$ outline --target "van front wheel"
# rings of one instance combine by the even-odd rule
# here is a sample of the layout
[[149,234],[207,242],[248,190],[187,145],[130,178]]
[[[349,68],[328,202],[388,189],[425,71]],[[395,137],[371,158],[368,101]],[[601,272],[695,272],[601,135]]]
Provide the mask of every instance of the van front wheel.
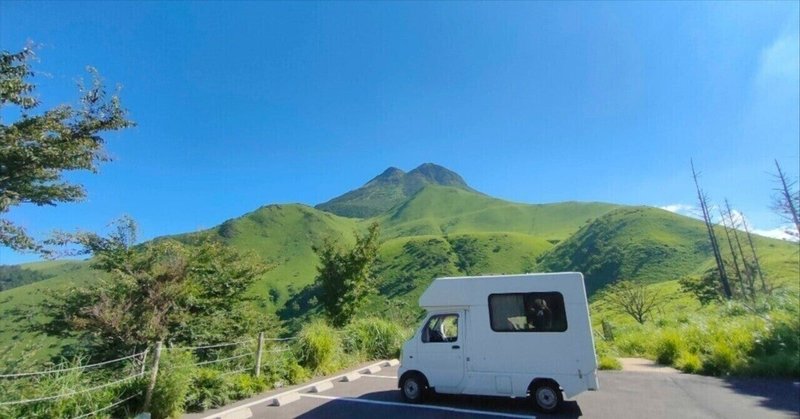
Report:
[[403,381],[401,384],[401,392],[403,400],[410,403],[417,404],[422,402],[423,394],[425,386],[424,379],[418,374],[409,374]]
[[546,382],[536,385],[531,395],[536,407],[541,411],[545,413],[552,413],[558,410],[563,400],[563,396],[558,386],[553,383]]

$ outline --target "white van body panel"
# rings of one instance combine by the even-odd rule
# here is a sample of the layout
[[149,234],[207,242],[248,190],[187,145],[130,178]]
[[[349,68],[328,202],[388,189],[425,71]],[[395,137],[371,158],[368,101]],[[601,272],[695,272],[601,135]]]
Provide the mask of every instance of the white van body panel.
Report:
[[[415,335],[404,345],[401,357],[400,378],[407,371],[418,371],[425,375],[430,387],[443,393],[525,397],[534,379],[550,379],[556,381],[563,390],[566,397],[573,397],[584,391],[598,389],[596,358],[583,277],[579,272],[513,275],[445,278],[436,279],[420,297],[419,304],[429,312]],[[566,317],[566,330],[549,332],[493,331],[489,310],[489,296],[495,294],[538,293],[561,293]],[[425,325],[432,316],[458,314],[458,336],[456,341],[424,343],[422,337]]]

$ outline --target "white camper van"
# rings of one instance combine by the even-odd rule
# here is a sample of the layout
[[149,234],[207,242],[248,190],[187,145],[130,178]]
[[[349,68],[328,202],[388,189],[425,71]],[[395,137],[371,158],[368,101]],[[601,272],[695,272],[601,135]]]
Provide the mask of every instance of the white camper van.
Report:
[[585,390],[598,390],[597,365],[583,277],[580,272],[443,278],[436,279],[420,297],[419,305],[428,311],[425,320],[412,338],[403,345],[398,385],[405,401],[420,403],[427,390],[443,393],[519,397],[530,397],[540,410],[551,413],[559,408],[564,396],[572,398]]

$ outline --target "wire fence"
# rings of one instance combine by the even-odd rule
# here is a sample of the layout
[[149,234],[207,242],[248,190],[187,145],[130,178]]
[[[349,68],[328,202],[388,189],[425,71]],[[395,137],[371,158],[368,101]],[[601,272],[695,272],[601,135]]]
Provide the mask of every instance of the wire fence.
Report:
[[[58,374],[80,374],[81,378],[86,370],[98,371],[95,375],[86,379],[90,382],[76,386],[87,386],[83,388],[43,395],[23,397],[13,400],[4,400],[0,397],[0,413],[5,409],[13,408],[36,403],[43,403],[72,398],[110,388],[119,388],[120,392],[114,402],[73,418],[78,419],[94,416],[107,412],[144,395],[144,390],[130,394],[130,387],[124,388],[125,383],[138,379],[157,368],[161,351],[157,349],[152,359],[148,360],[149,348],[147,350],[123,357],[91,364],[42,370],[0,374],[0,385],[5,380],[5,386],[13,385],[14,380],[25,379],[33,379],[37,380],[47,377],[62,377]],[[194,346],[169,346],[162,349],[166,353],[180,350],[193,352],[194,359],[201,358],[198,362],[193,363],[193,367],[213,368],[219,371],[221,376],[250,372],[259,376],[264,356],[274,358],[280,354],[291,350],[290,343],[297,337],[273,338],[266,338],[262,332],[258,338],[250,338],[229,342],[202,344]],[[99,371],[110,367],[117,372],[127,370],[125,377],[109,380],[110,374]],[[151,392],[156,383],[152,377],[147,391]],[[106,382],[98,381],[91,383],[92,379],[102,379]],[[20,395],[25,392],[15,392]]]
[[0,374],[0,379],[10,379],[26,377],[47,375],[67,372],[79,370],[84,370],[117,363],[130,359],[136,358],[140,356],[146,356],[148,351],[146,350],[139,353],[116,359],[87,365],[67,368],[55,369],[39,371],[7,374]]

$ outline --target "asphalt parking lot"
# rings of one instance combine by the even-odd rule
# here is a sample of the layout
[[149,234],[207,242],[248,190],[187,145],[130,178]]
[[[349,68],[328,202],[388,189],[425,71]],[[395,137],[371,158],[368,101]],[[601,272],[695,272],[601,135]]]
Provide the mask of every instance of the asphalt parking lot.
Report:
[[[555,415],[543,415],[535,411],[528,400],[490,397],[435,395],[421,405],[410,405],[403,402],[397,387],[397,366],[385,367],[370,374],[350,374],[353,381],[347,382],[335,379],[331,388],[320,387],[317,392],[310,392],[308,387],[292,394],[291,389],[266,394],[214,411],[187,416],[193,419],[221,417],[244,417],[242,409],[236,410],[236,406],[244,406],[256,418],[382,418],[538,418],[677,418],[800,418],[800,383],[789,380],[728,380],[677,373],[629,372],[600,372],[601,391],[583,393],[573,400],[566,400],[562,411]],[[270,405],[276,395],[287,394],[286,404],[278,406]]]

